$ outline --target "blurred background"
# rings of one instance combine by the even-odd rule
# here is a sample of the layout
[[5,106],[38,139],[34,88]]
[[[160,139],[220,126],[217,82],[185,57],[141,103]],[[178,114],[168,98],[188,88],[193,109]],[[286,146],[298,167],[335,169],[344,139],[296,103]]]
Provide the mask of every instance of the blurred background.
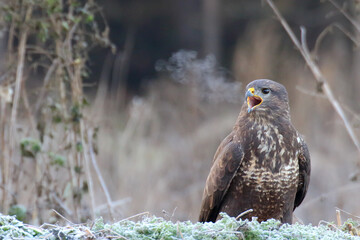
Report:
[[[360,155],[345,129],[343,123],[323,94],[318,91],[314,78],[300,55],[265,1],[205,0],[115,0],[97,0],[109,27],[109,39],[116,47],[116,51],[98,47],[90,52],[88,67],[89,73],[84,82],[84,93],[90,103],[84,113],[98,128],[97,161],[112,200],[116,203],[113,219],[117,220],[147,211],[153,214],[173,220],[197,220],[204,185],[212,163],[213,156],[222,139],[230,132],[243,103],[244,87],[253,79],[266,78],[283,83],[289,92],[292,122],[307,142],[312,159],[312,170],[309,191],[303,203],[295,210],[295,215],[305,223],[318,224],[320,220],[334,221],[336,207],[355,215],[360,216],[360,181],[359,177]],[[360,137],[360,93],[359,10],[359,1],[335,1],[355,22],[351,23],[331,1],[298,1],[276,0],[276,4],[299,38],[301,25],[307,29],[307,42],[308,46],[339,101],[345,110],[358,138]],[[95,206],[106,206],[106,199],[98,182],[94,180]],[[27,79],[28,94],[36,94],[38,85],[36,79]],[[16,203],[29,205],[27,197],[19,198]],[[342,213],[343,219],[354,216]],[[6,41],[2,47],[6,49]]]

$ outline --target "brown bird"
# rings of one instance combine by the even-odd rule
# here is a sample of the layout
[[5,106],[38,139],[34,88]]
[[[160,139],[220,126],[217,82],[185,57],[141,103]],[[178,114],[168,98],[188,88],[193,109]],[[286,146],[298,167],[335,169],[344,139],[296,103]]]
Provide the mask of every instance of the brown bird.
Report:
[[204,190],[199,220],[200,222],[215,221],[220,218],[219,213],[224,212],[231,216],[236,217],[250,209],[254,210],[242,216],[243,219],[257,217],[259,222],[272,218],[279,220],[283,223],[292,223],[293,210],[300,205],[304,198],[308,188],[310,176],[310,156],[306,144],[292,124],[290,119],[288,95],[284,86],[271,80],[259,79],[248,84],[244,103],[231,133],[222,141],[215,154],[212,167],[208,176]]

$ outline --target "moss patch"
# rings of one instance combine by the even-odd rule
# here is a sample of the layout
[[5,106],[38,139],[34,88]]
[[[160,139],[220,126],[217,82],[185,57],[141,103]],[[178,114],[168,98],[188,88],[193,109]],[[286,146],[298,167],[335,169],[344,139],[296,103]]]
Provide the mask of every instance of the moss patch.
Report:
[[102,218],[97,219],[91,226],[84,225],[64,226],[66,227],[54,226],[50,226],[50,229],[31,226],[23,223],[10,216],[0,215],[0,239],[22,238],[31,239],[92,239],[144,239],[148,240],[157,239],[171,240],[178,239],[226,239],[230,240],[245,239],[346,239],[360,239],[360,236],[355,236],[358,232],[359,223],[350,219],[342,226],[338,228],[328,225],[315,226],[296,224],[291,225],[287,224],[281,224],[273,219],[260,223],[255,220],[251,221],[238,221],[224,214],[222,219],[214,223],[193,223],[189,221],[175,223],[155,216],[149,217],[145,217],[140,221],[123,220],[112,224],[107,224],[103,222]]

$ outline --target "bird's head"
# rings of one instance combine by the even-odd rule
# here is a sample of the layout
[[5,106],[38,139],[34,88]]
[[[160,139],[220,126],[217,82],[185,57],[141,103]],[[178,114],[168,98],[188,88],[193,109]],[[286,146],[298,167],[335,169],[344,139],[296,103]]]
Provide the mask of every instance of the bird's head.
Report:
[[276,115],[289,115],[289,104],[288,95],[286,90],[284,86],[274,81],[266,79],[259,79],[251,82],[247,85],[246,90],[245,99],[247,106],[247,110],[248,114],[253,114],[262,113]]

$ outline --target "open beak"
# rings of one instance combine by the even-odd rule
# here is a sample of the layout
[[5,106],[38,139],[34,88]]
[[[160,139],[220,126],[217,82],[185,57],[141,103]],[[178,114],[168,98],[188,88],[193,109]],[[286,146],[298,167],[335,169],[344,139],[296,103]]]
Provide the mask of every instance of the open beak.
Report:
[[250,113],[252,111],[263,102],[263,99],[261,97],[254,94],[255,93],[255,89],[253,88],[249,88],[246,93],[245,97],[248,105],[248,113]]

